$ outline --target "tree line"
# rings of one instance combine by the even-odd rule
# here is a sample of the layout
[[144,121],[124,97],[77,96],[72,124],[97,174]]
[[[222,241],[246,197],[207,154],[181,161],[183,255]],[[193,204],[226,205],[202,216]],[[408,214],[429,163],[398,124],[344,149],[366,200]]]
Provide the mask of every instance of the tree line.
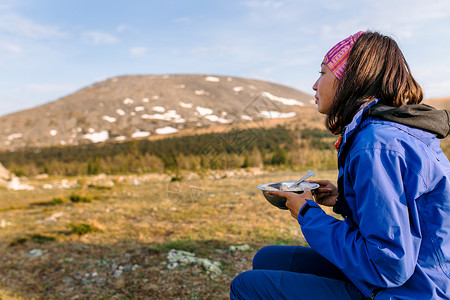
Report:
[[257,128],[237,129],[226,132],[173,137],[157,140],[135,140],[124,142],[80,145],[17,150],[13,152],[0,152],[0,161],[7,168],[19,176],[31,176],[44,173],[51,175],[72,176],[103,173],[114,174],[156,172],[170,172],[182,170],[199,171],[213,169],[227,169],[253,167],[283,167],[300,168],[315,167],[332,168],[336,166],[336,155],[333,145],[335,137],[325,130],[302,128],[288,129],[282,126],[271,128]]

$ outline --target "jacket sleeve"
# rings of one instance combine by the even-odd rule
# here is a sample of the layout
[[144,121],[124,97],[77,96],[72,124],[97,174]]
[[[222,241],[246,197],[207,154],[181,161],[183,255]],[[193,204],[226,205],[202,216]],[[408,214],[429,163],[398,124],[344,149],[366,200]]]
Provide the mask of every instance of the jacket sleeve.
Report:
[[347,167],[344,176],[345,196],[353,211],[353,220],[356,226],[327,215],[320,209],[311,209],[303,216],[299,216],[299,222],[308,244],[342,270],[353,282],[357,281],[380,287],[392,287],[399,286],[408,280],[413,273],[417,262],[419,248],[421,239],[417,229],[418,221],[411,218],[409,211],[415,207],[409,207],[407,200],[408,193],[415,194],[415,192],[405,191],[404,177],[407,171],[404,159],[400,153],[384,149],[365,149],[352,154],[351,160],[347,161]]

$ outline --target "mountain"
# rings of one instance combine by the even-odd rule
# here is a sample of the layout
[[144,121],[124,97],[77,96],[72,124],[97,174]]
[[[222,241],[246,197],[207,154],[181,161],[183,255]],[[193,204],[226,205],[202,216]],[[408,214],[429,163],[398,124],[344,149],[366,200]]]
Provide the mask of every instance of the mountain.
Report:
[[41,106],[0,117],[0,150],[14,150],[22,148],[36,148],[60,145],[75,145],[111,141],[120,141],[138,138],[157,138],[173,134],[194,133],[221,127],[263,119],[273,120],[297,117],[301,114],[315,110],[314,100],[313,96],[286,86],[259,80],[223,76],[201,75],[134,75],[114,77],[84,88],[72,94]]
[[450,97],[440,97],[442,98],[438,98],[426,99],[423,101],[424,103],[432,106],[438,109],[445,109],[450,110]]

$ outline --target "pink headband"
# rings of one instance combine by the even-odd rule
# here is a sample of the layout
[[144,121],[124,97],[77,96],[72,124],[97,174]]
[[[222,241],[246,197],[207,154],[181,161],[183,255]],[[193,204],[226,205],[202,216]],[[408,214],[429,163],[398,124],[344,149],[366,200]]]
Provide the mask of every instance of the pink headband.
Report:
[[356,41],[364,31],[359,31],[359,32],[349,37],[338,43],[326,53],[323,63],[327,65],[338,79],[341,80],[347,64],[347,60],[351,49]]

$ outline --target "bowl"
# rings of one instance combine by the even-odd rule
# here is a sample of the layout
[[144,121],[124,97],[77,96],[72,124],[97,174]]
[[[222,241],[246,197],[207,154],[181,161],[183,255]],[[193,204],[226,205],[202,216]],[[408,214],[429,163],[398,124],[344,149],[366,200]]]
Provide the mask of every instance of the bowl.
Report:
[[[267,183],[258,185],[258,189],[260,189],[268,202],[274,206],[282,209],[287,210],[286,203],[286,199],[278,196],[268,194],[269,191],[279,191],[284,189],[295,183],[297,181],[278,181],[280,182]],[[315,183],[305,182],[301,182],[299,186],[294,189],[290,190],[285,190],[283,191],[293,192],[299,194],[303,193],[306,190],[310,190],[314,197],[314,190],[318,188],[319,184]]]

